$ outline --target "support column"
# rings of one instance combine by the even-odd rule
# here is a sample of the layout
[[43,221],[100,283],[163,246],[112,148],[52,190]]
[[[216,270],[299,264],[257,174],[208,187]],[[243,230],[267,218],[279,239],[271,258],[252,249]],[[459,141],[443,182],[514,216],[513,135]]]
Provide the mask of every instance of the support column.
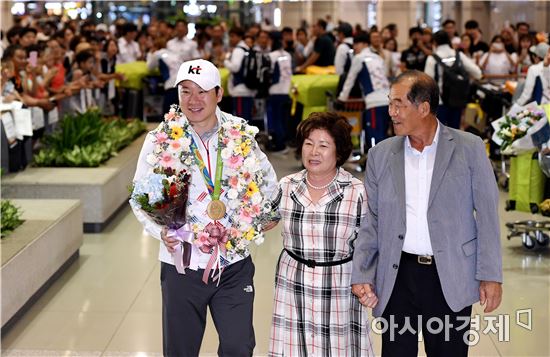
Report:
[[384,26],[390,23],[395,23],[398,27],[398,45],[401,50],[408,46],[408,32],[409,28],[417,25],[417,1],[411,0],[413,1],[383,1],[379,2],[378,10],[377,23],[379,30]]
[[13,25],[13,17],[11,13],[12,1],[0,1],[0,11],[1,15],[0,20],[0,27],[4,33],[4,36],[3,43],[6,47],[7,43],[6,33]]

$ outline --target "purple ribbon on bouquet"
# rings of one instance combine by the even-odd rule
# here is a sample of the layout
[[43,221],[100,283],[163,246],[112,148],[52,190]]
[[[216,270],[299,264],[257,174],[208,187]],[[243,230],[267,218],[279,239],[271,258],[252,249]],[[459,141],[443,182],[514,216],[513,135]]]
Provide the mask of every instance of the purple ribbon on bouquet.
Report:
[[172,254],[174,259],[174,263],[179,274],[185,274],[185,270],[190,264],[192,245],[194,238],[194,234],[191,225],[188,223],[181,227],[176,230],[170,229],[167,233],[167,237],[173,237],[181,243]]
[[[223,270],[221,266],[221,260],[220,256],[221,252],[226,253],[226,244],[228,240],[228,233],[225,227],[219,224],[213,223],[209,223],[205,228],[204,232],[210,234],[206,241],[200,249],[206,253],[210,252],[211,256],[203,274],[203,282],[208,285],[208,277],[212,271],[213,280],[217,280],[217,286],[219,284]],[[218,270],[218,274],[214,275],[216,270]]]

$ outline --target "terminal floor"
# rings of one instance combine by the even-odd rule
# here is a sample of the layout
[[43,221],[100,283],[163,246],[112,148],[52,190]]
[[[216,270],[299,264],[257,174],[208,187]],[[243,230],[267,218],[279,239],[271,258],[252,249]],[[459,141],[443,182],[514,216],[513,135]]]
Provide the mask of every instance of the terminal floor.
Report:
[[[84,243],[80,251],[80,258],[62,275],[1,340],[2,356],[132,356],[141,357],[162,355],[161,324],[161,301],[159,280],[158,241],[146,235],[129,208],[125,208],[101,234],[85,234]],[[505,284],[502,306],[493,315],[509,316],[509,341],[502,341],[498,334],[486,330],[488,318],[477,303],[472,312],[479,317],[479,342],[470,349],[470,356],[550,356],[550,248],[537,251],[526,251],[518,238],[507,240],[504,223],[508,221],[542,217],[516,212],[505,212],[503,206],[508,194],[501,193],[502,252]],[[276,228],[267,234],[265,244],[253,250],[252,255],[256,266],[255,285],[256,291],[254,322],[257,343],[254,355],[261,356],[266,355],[269,338],[275,267],[281,249],[280,230]],[[300,169],[299,164],[291,153],[270,157],[280,177]],[[205,356],[215,356],[217,349],[217,334],[209,318],[201,352]],[[380,336],[372,332],[376,355],[380,354]],[[517,324],[517,317],[525,326],[531,311],[531,330]],[[420,341],[419,351],[424,351]]]

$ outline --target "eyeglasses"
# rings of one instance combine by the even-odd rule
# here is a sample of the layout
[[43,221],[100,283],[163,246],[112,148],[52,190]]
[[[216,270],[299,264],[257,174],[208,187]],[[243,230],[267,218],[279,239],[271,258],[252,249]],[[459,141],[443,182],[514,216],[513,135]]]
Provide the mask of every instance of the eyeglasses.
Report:
[[392,110],[396,112],[399,112],[403,109],[405,109],[409,106],[406,104],[404,104],[401,102],[394,101],[390,100],[388,106],[389,106],[389,110]]

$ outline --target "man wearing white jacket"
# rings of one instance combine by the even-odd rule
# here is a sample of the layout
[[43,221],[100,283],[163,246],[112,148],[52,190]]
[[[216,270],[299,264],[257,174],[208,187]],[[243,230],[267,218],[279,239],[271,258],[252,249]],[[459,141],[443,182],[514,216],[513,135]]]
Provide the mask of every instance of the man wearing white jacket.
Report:
[[[452,49],[450,39],[445,31],[441,30],[434,34],[433,39],[435,48],[434,53],[441,58],[445,65],[452,66],[454,62],[453,58],[456,58],[456,51]],[[440,104],[437,111],[437,117],[444,124],[456,129],[460,128],[461,113],[464,108],[451,107],[445,104],[440,99]],[[437,81],[439,87],[440,93],[443,93],[443,78],[444,74],[442,66],[438,65],[436,80],[436,68],[437,62],[431,54],[427,59],[424,72]],[[472,79],[480,79],[482,75],[481,69],[477,66],[473,60],[469,58],[460,51],[459,58],[465,70]]]
[[355,35],[354,42],[354,48],[357,54],[354,57],[347,77],[342,90],[338,98],[341,101],[346,101],[356,81],[358,81],[365,99],[366,109],[363,114],[363,126],[368,140],[367,144],[373,146],[387,137],[387,132],[390,118],[388,111],[388,98],[390,85],[386,73],[386,69],[384,59],[369,49],[369,36],[365,34]]
[[250,49],[243,40],[244,32],[241,28],[232,28],[229,32],[229,39],[232,50],[228,57],[224,62],[224,66],[231,72],[228,81],[228,91],[233,100],[233,114],[243,118],[249,122],[252,118],[252,112],[256,90],[249,89],[244,83],[243,72],[243,66],[244,60]]
[[530,66],[528,70],[523,90],[517,101],[517,104],[522,105],[528,104],[532,99],[536,100],[539,104],[545,104],[550,102],[550,46],[546,43],[540,43],[536,46],[532,46],[530,52],[534,53],[541,61],[537,64]]
[[283,49],[282,36],[280,32],[271,32],[272,50],[269,54],[272,72],[272,83],[269,89],[269,96],[267,102],[268,131],[272,139],[268,148],[269,150],[282,153],[286,152],[285,135],[285,128],[289,121],[290,107],[290,98],[288,94],[291,86],[292,68],[291,55]]

